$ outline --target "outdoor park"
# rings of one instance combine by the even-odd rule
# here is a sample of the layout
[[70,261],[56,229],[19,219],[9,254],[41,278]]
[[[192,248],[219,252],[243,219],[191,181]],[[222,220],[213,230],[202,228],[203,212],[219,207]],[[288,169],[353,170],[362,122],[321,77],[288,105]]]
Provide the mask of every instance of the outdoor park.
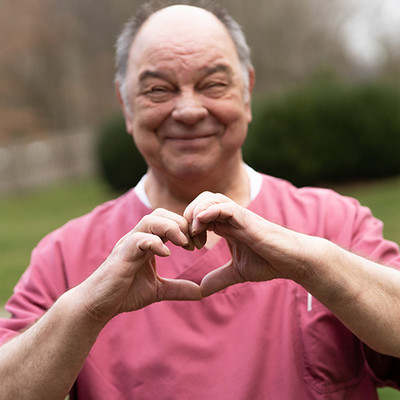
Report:
[[[0,129],[0,312],[4,316],[3,306],[11,294],[14,286],[29,263],[30,253],[43,236],[70,220],[87,212],[103,202],[114,198],[134,185],[145,171],[145,165],[126,132],[113,88],[113,45],[121,26],[140,1],[121,1],[117,4],[108,0],[93,2],[79,0],[61,1],[56,5],[48,0],[36,0],[20,10],[13,0],[6,0],[2,6],[0,30],[8,39],[0,55],[0,114],[3,125]],[[336,0],[324,5],[314,1],[268,0],[261,6],[254,0],[244,1],[222,1],[242,25],[248,37],[257,74],[257,82],[253,100],[253,118],[244,152],[246,162],[259,171],[289,180],[298,186],[323,186],[355,198],[384,223],[384,236],[400,244],[400,30],[394,32],[386,23],[387,12],[378,5],[360,6],[357,1]],[[385,388],[379,390],[380,400],[400,400],[400,392]]]

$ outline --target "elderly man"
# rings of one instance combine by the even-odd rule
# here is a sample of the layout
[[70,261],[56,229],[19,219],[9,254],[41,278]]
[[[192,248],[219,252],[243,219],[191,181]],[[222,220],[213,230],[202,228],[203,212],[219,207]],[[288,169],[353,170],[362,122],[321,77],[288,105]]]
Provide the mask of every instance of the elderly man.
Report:
[[377,384],[397,384],[396,368],[400,354],[400,328],[392,322],[391,308],[398,302],[399,272],[374,262],[400,267],[399,248],[381,237],[381,224],[355,201],[325,190],[297,189],[285,181],[258,174],[242,163],[241,149],[251,117],[250,94],[255,80],[248,49],[240,28],[222,9],[183,5],[165,6],[146,4],[126,26],[118,42],[116,84],[128,130],[148,164],[148,171],[136,188],[45,237],[33,253],[31,263],[7,305],[13,317],[0,323],[0,395],[2,399],[63,399],[69,392],[72,399],[377,399]]

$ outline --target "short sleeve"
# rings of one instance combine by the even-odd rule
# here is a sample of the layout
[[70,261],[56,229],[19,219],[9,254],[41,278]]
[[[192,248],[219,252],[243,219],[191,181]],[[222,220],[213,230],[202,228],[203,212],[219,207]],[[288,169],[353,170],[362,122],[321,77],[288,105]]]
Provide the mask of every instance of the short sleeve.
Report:
[[[351,250],[361,255],[374,260],[384,265],[390,266],[400,270],[400,256],[399,247],[396,243],[383,239],[383,223],[373,216],[369,208],[360,206],[354,199],[354,203],[357,207],[357,211],[355,215],[353,233],[351,246]],[[368,368],[378,387],[379,386],[389,386],[400,390],[400,358],[383,355],[374,351],[364,344],[362,344],[362,351]]]
[[67,289],[67,285],[62,258],[61,249],[57,239],[58,232],[56,231],[43,239],[33,251],[30,264],[15,287],[14,292],[6,304],[5,309],[12,315],[7,319],[0,319],[0,343],[3,343],[15,336],[21,331],[27,328],[40,318]]

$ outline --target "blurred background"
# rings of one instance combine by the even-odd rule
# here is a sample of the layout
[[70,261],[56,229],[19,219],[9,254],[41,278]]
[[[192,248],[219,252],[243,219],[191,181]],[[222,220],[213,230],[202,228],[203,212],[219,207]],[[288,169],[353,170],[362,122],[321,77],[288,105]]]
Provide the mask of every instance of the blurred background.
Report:
[[[398,119],[398,84],[400,72],[400,7],[397,0],[329,0],[265,0],[233,1],[221,0],[244,28],[251,46],[257,77],[254,99],[255,121],[250,131],[246,160],[261,170],[293,180],[297,184],[313,184],[319,181],[369,177],[370,173],[361,171],[372,151],[381,155],[370,167],[373,178],[399,173],[400,163],[370,142],[379,137],[381,142],[391,142],[391,152],[397,151],[400,145],[397,140],[400,123]],[[65,178],[87,175],[95,172],[100,157],[102,173],[115,175],[115,166],[103,165],[101,150],[96,150],[94,143],[103,130],[113,130],[111,118],[120,130],[118,106],[114,92],[114,44],[123,24],[141,2],[132,0],[99,0],[95,3],[85,0],[38,0],[21,3],[21,0],[0,0],[0,194],[18,192]],[[367,148],[358,160],[336,160],[328,172],[320,169],[321,160],[302,162],[307,165],[298,166],[299,154],[308,159],[305,143],[316,139],[317,133],[330,138],[321,154],[331,147],[331,160],[344,148],[343,137],[352,137],[353,142],[348,144],[348,158],[361,140]],[[265,154],[255,154],[260,147],[274,148],[272,158]],[[296,125],[307,134],[304,138],[296,134]],[[314,152],[322,143],[316,143],[307,150]],[[332,121],[335,116],[343,114],[341,122]],[[338,165],[342,165],[339,178],[335,174]],[[381,127],[382,122],[390,127],[387,133]],[[347,171],[343,165],[352,164],[353,170]],[[371,117],[371,110],[378,110],[376,118]],[[357,115],[350,111],[356,102]],[[377,167],[383,157],[386,165]],[[326,125],[330,135],[322,133]],[[340,131],[337,139],[331,131]],[[130,182],[116,185],[130,186]],[[364,138],[365,126],[369,130]],[[278,135],[284,143],[279,143]]]
[[[220,0],[243,27],[248,39],[256,72],[256,85],[253,101],[254,118],[244,152],[246,161],[258,170],[288,179],[299,185],[318,185],[332,187],[342,193],[355,196],[385,222],[385,236],[400,243],[400,4],[398,0],[246,0]],[[0,306],[8,298],[16,281],[28,264],[31,250],[43,235],[70,219],[88,211],[96,205],[119,194],[135,184],[145,167],[126,131],[114,92],[114,44],[123,24],[142,1],[126,0],[57,0],[0,0]],[[400,398],[396,393],[381,392],[382,398]]]

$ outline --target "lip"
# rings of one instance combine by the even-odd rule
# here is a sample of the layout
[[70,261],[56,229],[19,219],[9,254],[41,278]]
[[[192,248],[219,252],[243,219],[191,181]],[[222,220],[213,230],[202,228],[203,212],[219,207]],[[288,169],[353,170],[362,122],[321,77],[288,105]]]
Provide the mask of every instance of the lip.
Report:
[[180,149],[181,151],[185,151],[197,149],[206,148],[210,146],[212,142],[216,135],[212,134],[208,134],[206,135],[201,135],[179,136],[169,136],[165,137],[165,143],[168,143],[177,149]]
[[166,141],[167,141],[179,144],[186,145],[196,144],[200,144],[204,142],[209,141],[209,139],[213,137],[214,136],[210,135],[208,136],[196,137],[186,138],[182,138],[178,137],[174,138],[167,138]]
[[208,133],[206,134],[201,134],[195,135],[197,134],[181,135],[175,135],[165,136],[165,140],[170,140],[185,141],[189,141],[205,139],[216,136],[216,135],[212,133]]

